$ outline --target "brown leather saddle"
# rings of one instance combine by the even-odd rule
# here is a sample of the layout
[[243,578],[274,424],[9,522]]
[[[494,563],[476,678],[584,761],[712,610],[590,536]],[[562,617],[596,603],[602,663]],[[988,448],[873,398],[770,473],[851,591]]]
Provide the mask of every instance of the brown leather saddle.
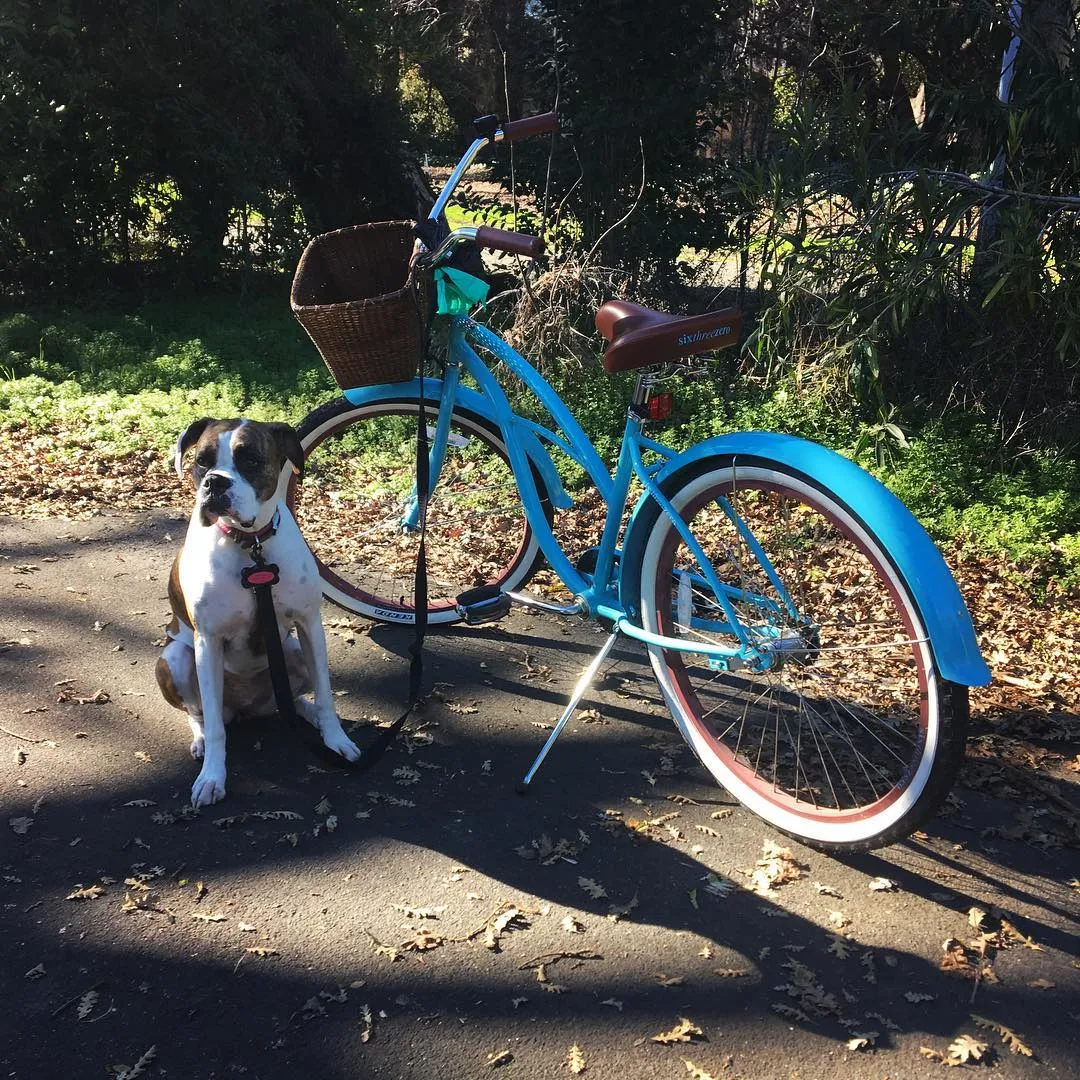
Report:
[[738,309],[730,308],[693,316],[673,316],[626,301],[617,299],[606,302],[598,309],[595,320],[597,329],[609,343],[601,361],[606,372],[613,373],[720,349],[737,344],[741,330],[742,312]]

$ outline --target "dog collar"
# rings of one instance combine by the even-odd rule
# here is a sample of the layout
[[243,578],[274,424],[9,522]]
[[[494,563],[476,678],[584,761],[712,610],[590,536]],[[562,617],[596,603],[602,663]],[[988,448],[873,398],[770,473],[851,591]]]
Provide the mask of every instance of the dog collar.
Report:
[[244,548],[260,544],[266,539],[275,534],[280,524],[280,507],[275,512],[270,522],[263,529],[256,531],[247,531],[223,524],[218,519],[215,523],[221,533]]

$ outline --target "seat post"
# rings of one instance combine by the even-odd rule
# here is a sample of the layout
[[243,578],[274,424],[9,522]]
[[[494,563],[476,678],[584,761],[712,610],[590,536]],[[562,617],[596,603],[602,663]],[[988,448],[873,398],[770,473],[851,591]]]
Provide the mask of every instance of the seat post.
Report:
[[632,402],[632,406],[640,406],[646,403],[655,380],[655,373],[647,369],[638,369],[636,376]]

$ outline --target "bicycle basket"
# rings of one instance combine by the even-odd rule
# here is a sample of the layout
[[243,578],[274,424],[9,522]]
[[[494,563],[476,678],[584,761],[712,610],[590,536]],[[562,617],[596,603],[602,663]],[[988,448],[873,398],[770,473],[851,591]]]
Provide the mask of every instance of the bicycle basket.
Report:
[[291,309],[311,338],[337,383],[344,389],[368,385],[405,381],[416,376],[422,353],[420,306],[409,264],[414,242],[413,222],[395,221],[348,227],[314,237],[303,252],[291,286]]

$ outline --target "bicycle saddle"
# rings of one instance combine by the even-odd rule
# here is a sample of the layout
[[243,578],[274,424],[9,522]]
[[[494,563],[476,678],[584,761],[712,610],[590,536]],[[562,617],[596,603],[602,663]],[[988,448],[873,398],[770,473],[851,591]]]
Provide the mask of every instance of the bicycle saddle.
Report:
[[739,309],[729,308],[694,316],[674,316],[623,300],[606,301],[598,310],[595,319],[597,329],[609,343],[602,360],[604,370],[613,373],[715,350],[736,344],[741,330],[742,313]]

